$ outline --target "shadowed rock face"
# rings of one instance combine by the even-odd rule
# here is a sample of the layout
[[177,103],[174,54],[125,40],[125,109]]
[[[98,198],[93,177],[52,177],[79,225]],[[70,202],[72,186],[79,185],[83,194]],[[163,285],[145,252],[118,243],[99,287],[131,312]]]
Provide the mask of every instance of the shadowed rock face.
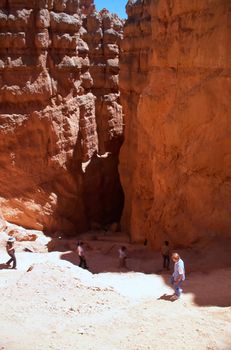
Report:
[[123,204],[123,196],[118,173],[118,155],[122,140],[123,129],[122,124],[122,110],[118,88],[118,63],[123,23],[118,17],[110,15],[107,11],[100,13],[95,12],[93,1],[63,0],[0,0],[0,191],[0,204],[5,219],[28,228],[41,229],[51,233],[58,230],[68,233],[85,230],[95,223],[100,225],[119,220]]
[[129,1],[127,5],[128,20],[125,25],[120,77],[122,98],[125,116],[125,142],[122,148],[120,172],[125,195],[125,207],[123,215],[123,227],[131,233],[133,240],[143,240],[146,236],[155,247],[164,239],[169,238],[173,243],[187,245],[202,237],[230,235],[231,217],[231,140],[230,105],[230,49],[228,41],[230,37],[230,2],[225,0],[175,1],[162,0],[158,1],[145,0],[143,1]]

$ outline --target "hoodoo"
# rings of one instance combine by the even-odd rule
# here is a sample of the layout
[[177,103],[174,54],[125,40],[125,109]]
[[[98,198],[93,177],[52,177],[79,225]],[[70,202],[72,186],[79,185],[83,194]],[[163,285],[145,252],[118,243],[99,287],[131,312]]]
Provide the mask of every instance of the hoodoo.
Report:
[[4,219],[28,228],[42,230],[51,235],[58,230],[68,234],[86,231],[91,228],[102,228],[120,220],[122,214],[122,230],[130,234],[132,241],[150,241],[153,247],[159,247],[162,240],[169,239],[173,244],[186,246],[202,238],[230,236],[231,218],[231,179],[230,66],[230,2],[225,0],[160,1],[142,0],[129,0],[126,7],[129,18],[125,21],[105,10],[97,13],[93,0],[0,0],[0,206]]
[[[93,1],[60,0],[23,0],[0,0],[0,187],[0,204],[5,219],[28,228],[44,230],[51,233],[57,230],[68,233],[73,233],[87,229],[94,225],[100,226],[120,220],[123,203],[123,195],[117,168],[119,151],[122,141],[122,111],[118,87],[118,68],[120,52],[120,44],[123,33],[123,22],[115,15],[111,15],[108,11],[96,12]],[[96,157],[107,153],[109,157]]]

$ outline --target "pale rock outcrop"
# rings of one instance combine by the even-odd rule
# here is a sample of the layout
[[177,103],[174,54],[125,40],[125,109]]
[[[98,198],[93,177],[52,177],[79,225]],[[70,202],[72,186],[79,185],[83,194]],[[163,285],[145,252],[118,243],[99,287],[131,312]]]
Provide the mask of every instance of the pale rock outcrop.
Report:
[[6,223],[3,217],[1,210],[1,207],[0,209],[0,231],[3,231],[6,227]]
[[129,1],[127,5],[128,20],[125,25],[120,78],[125,119],[125,142],[122,148],[120,172],[125,193],[125,207],[123,217],[123,227],[130,232],[133,241],[141,241],[146,238],[157,248],[166,237],[176,245],[188,245],[203,237],[230,236],[231,218],[231,159],[230,84],[230,2],[225,0],[161,1],[143,1]]
[[23,228],[18,227],[20,228],[15,228],[8,230],[8,237],[14,237],[16,241],[22,242],[23,241],[36,241],[38,237],[38,236],[35,232],[31,233],[30,230],[26,230]]

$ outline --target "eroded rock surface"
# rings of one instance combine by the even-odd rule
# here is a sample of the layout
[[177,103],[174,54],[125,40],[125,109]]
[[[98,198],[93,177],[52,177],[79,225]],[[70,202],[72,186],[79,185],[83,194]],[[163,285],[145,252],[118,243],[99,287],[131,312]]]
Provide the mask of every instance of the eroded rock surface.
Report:
[[119,220],[123,203],[123,196],[117,168],[119,150],[122,140],[122,112],[118,87],[118,62],[123,22],[116,16],[112,16],[108,12],[96,13],[93,1],[63,0],[7,0],[0,0],[0,191],[0,204],[5,219],[25,227],[52,232],[59,230],[68,233],[85,230],[96,222],[99,226]]
[[202,237],[230,235],[231,217],[231,152],[230,91],[230,2],[225,0],[199,1],[153,1],[149,0],[133,1],[127,3],[128,20],[124,30],[124,40],[122,46],[124,53],[121,63],[121,76],[122,102],[125,114],[125,142],[122,148],[120,172],[125,193],[125,208],[123,216],[123,227],[131,233],[133,240],[149,239],[156,248],[163,239],[169,238],[173,243],[187,245]]

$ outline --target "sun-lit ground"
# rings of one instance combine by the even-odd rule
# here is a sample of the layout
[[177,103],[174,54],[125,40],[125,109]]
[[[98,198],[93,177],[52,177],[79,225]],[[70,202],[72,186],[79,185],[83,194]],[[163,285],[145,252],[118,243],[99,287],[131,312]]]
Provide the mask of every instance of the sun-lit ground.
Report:
[[[114,242],[103,242],[91,241],[87,242],[87,256],[90,269],[93,273],[79,268],[76,253],[62,248],[67,245],[60,241],[60,250],[49,253],[35,253],[23,252],[22,246],[17,249],[18,270],[7,270],[3,264],[7,259],[7,255],[2,245],[0,252],[1,262],[0,279],[1,300],[0,309],[1,316],[0,339],[0,349],[13,350],[75,349],[110,350],[184,349],[199,350],[231,350],[230,330],[231,318],[231,269],[228,259],[230,246],[226,244],[220,246],[203,247],[202,254],[199,249],[180,251],[186,265],[187,277],[182,298],[174,302],[169,301],[169,297],[173,292],[169,284],[170,273],[161,269],[162,260],[159,253],[153,253],[147,247],[127,244],[129,254],[128,269],[119,270],[117,254],[118,244]],[[219,248],[223,253],[218,260],[211,259],[218,254]]]

